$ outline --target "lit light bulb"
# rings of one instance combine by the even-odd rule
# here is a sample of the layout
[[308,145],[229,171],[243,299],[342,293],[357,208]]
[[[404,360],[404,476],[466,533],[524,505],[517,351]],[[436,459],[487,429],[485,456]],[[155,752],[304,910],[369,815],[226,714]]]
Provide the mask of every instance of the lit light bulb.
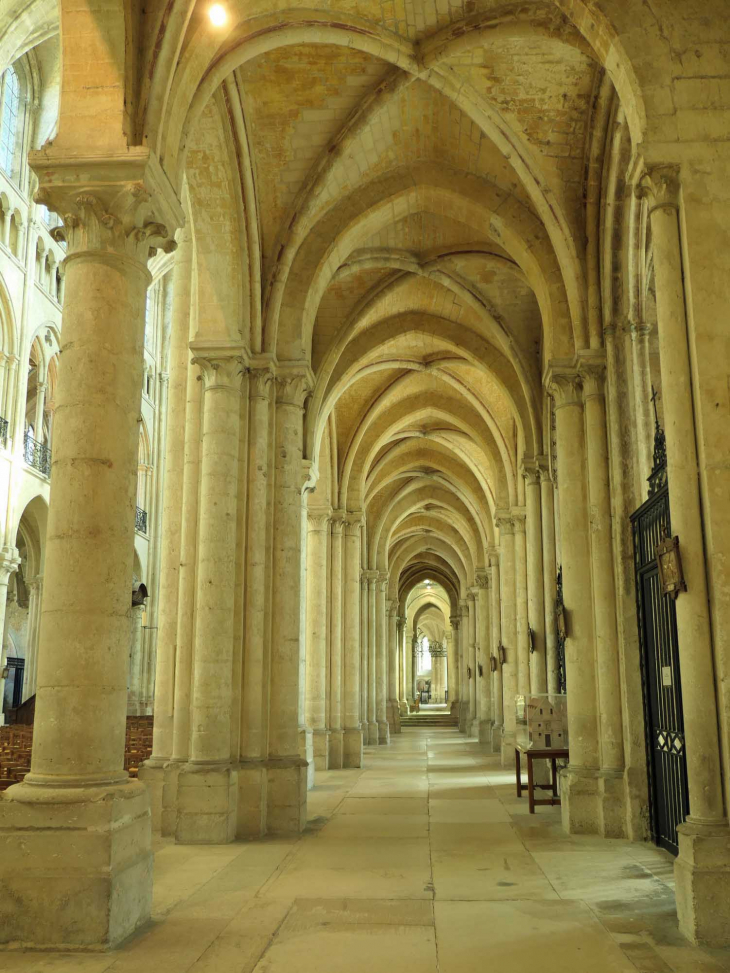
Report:
[[224,7],[220,4],[213,4],[209,10],[209,16],[213,25],[219,27],[224,25],[227,19],[227,15]]

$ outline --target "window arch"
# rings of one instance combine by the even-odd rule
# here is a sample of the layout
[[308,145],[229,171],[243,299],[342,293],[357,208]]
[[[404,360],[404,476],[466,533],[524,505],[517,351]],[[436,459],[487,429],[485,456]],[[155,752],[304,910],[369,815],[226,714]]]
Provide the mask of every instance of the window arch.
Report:
[[0,166],[7,175],[12,177],[16,169],[16,151],[18,140],[20,124],[21,84],[16,69],[11,65],[2,74],[0,89],[1,102],[0,109]]

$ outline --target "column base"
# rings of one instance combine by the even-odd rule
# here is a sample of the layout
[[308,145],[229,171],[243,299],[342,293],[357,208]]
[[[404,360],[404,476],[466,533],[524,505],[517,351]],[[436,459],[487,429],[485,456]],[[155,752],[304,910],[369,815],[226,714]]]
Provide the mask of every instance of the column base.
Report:
[[398,700],[399,713],[400,717],[409,715],[409,704],[407,700]]
[[469,723],[469,737],[479,739],[480,727],[480,721],[477,719],[471,719]]
[[238,798],[236,820],[236,837],[249,839],[264,837],[267,829],[267,769],[264,761],[253,760],[240,762],[238,769]]
[[679,928],[683,935],[696,945],[714,948],[730,947],[730,857],[730,832],[726,823],[711,825],[694,822],[691,816],[677,828],[679,843],[679,855],[675,862],[676,898]]
[[468,729],[468,718],[469,714],[468,709],[469,706],[468,701],[460,701],[459,706],[459,731],[466,734]]
[[343,768],[361,768],[363,765],[363,731],[358,728],[348,728],[344,730],[343,743]]
[[493,723],[491,730],[491,752],[497,754],[501,754],[502,744],[503,728],[502,724]]
[[501,764],[504,767],[514,768],[515,764],[515,731],[504,728],[500,742]]
[[178,775],[177,802],[177,819],[175,831],[175,842],[182,844],[224,844],[235,840],[237,818],[238,770],[229,765],[198,764],[190,762],[181,766]]
[[377,746],[379,733],[378,728],[378,722],[370,722],[366,723],[367,729],[367,746]]
[[493,724],[491,720],[481,720],[478,724],[478,730],[477,734],[479,743],[488,746],[491,750],[492,734],[492,728]]
[[152,860],[149,792],[144,784],[130,780],[109,787],[58,788],[22,783],[8,789],[0,802],[0,885],[4,890],[0,903],[0,943],[19,948],[44,949],[113,949],[149,920],[152,900]]
[[334,770],[343,768],[343,730],[338,729],[329,731],[328,756],[328,768]]
[[326,771],[329,766],[329,731],[325,729],[314,729],[312,732],[312,744],[313,762],[315,771]]
[[401,733],[400,713],[398,700],[389,700],[387,704],[387,720],[390,730],[391,735]]
[[569,766],[560,773],[560,789],[562,822],[564,830],[570,834],[600,834],[600,810],[598,774],[597,769]]
[[270,758],[267,762],[267,833],[277,835],[300,834],[306,825],[307,795],[307,764],[299,757]]
[[600,831],[603,837],[624,839],[628,837],[627,828],[625,802],[625,785],[622,770],[601,770],[598,775],[598,792]]
[[311,789],[315,783],[315,768],[314,757],[313,734],[312,729],[305,727],[300,727],[298,732],[299,734],[299,756],[305,763],[307,767],[307,790]]
[[390,741],[390,731],[388,721],[378,721],[377,725],[378,729],[378,745],[389,745]]

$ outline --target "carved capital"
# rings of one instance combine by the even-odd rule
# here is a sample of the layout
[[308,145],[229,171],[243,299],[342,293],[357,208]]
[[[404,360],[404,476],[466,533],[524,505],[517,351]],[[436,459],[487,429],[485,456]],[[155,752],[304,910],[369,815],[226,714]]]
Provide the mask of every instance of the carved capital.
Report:
[[[244,360],[240,352],[218,349],[202,350],[190,360],[201,369],[199,378],[202,382],[204,392],[223,390],[228,390],[240,393],[242,377],[244,372]],[[191,350],[198,350],[191,345]]]
[[475,583],[478,589],[489,589],[489,575],[485,572],[477,572],[475,575]]
[[513,524],[513,529],[515,534],[524,534],[526,527],[526,513],[524,508],[512,508],[511,517]]
[[521,473],[526,482],[527,487],[539,484],[540,475],[538,463],[536,457],[528,456],[524,456]]
[[453,630],[458,631],[460,624],[461,618],[457,615],[451,615],[449,621]]
[[377,580],[380,592],[386,592],[388,587],[389,575],[380,572],[377,576]]
[[650,215],[656,209],[669,209],[678,210],[681,185],[678,165],[659,165],[645,171],[639,179],[635,189],[636,197],[647,200]]
[[329,528],[331,512],[327,510],[319,511],[307,511],[307,524],[309,532],[325,532]]
[[537,470],[540,482],[552,482],[549,460],[547,456],[538,456],[536,459]]
[[68,258],[82,252],[94,251],[128,257],[145,266],[158,249],[168,253],[176,249],[175,232],[184,222],[182,207],[157,158],[146,146],[131,146],[125,153],[102,158],[70,158],[55,154],[52,143],[43,149],[29,153],[29,163],[40,181],[34,200],[61,216],[62,225],[51,230],[52,238],[66,240]]
[[489,564],[491,568],[499,566],[500,560],[500,553],[499,548],[489,548],[488,554]]
[[551,364],[545,384],[549,393],[555,400],[555,410],[568,406],[582,405],[582,383],[580,374],[576,368],[562,365]]
[[359,537],[363,522],[363,516],[361,512],[348,512],[345,517],[344,530],[346,536],[350,536]]
[[267,364],[262,366],[252,366],[249,372],[249,394],[250,398],[259,398],[269,400],[270,396],[270,390],[274,381],[274,374],[271,366]]
[[583,388],[584,399],[605,394],[606,359],[603,352],[587,351],[579,354],[578,359],[578,368]]
[[313,384],[309,370],[285,370],[277,373],[275,381],[276,395],[276,405],[284,405],[304,409],[307,398],[312,394]]
[[346,514],[345,511],[339,510],[332,511],[331,524],[331,530],[332,534],[340,535],[343,533],[343,529],[345,525],[345,518]]
[[0,587],[6,587],[12,574],[17,570],[21,563],[18,550],[14,547],[5,547],[0,552]]
[[495,512],[495,525],[499,530],[501,534],[510,534],[514,533],[514,524],[510,511],[506,509],[497,509]]

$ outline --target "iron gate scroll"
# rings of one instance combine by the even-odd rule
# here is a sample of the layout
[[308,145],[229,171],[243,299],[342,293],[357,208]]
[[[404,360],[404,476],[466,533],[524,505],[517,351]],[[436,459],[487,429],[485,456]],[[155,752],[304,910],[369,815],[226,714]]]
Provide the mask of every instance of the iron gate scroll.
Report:
[[631,515],[635,561],[637,612],[646,736],[651,830],[654,842],[676,855],[678,851],[677,827],[689,812],[689,805],[675,601],[672,597],[662,594],[656,557],[656,546],[671,534],[670,510],[665,465],[657,466],[655,449],[655,467],[650,480],[650,498]]

